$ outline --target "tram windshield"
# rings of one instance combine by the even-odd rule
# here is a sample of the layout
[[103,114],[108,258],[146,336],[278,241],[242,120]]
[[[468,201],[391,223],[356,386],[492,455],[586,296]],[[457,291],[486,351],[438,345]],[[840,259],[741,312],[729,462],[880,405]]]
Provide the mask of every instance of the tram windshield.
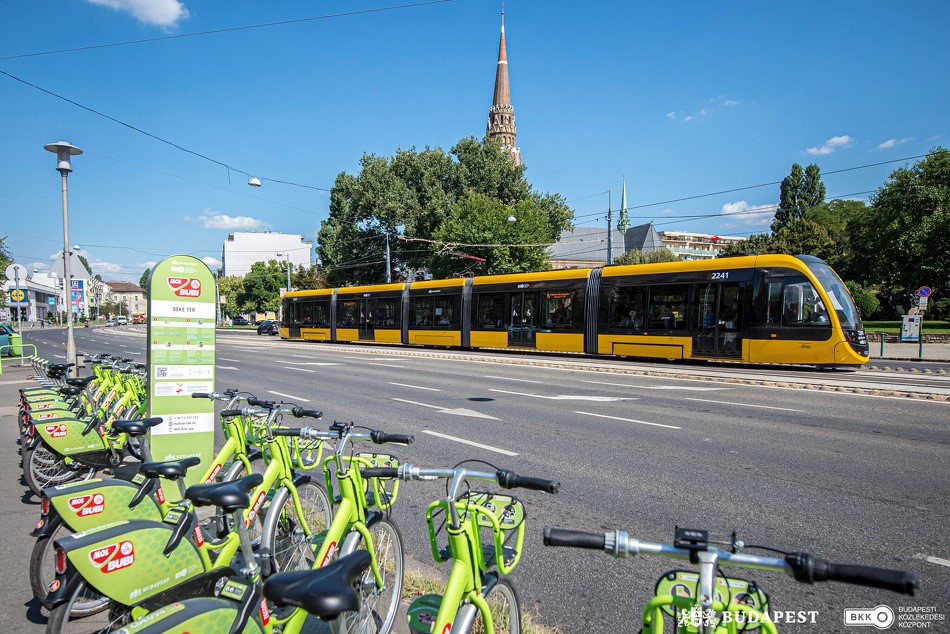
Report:
[[808,262],[808,266],[828,295],[841,324],[843,330],[862,330],[862,325],[859,313],[847,288],[835,272],[826,264],[822,262]]

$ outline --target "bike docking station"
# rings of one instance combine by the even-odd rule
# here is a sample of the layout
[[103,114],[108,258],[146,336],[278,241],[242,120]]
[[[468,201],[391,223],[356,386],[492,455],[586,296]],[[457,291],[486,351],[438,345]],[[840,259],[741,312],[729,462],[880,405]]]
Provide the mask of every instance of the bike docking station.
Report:
[[[151,271],[148,286],[148,310],[147,323],[149,387],[149,417],[162,417],[163,423],[150,430],[149,441],[153,460],[168,461],[198,456],[202,466],[189,472],[188,484],[196,483],[214,455],[215,412],[213,400],[191,398],[194,392],[210,393],[214,391],[215,379],[216,287],[213,275],[205,263],[191,256],[173,255],[159,262]],[[169,487],[169,493],[177,496],[176,487]]]

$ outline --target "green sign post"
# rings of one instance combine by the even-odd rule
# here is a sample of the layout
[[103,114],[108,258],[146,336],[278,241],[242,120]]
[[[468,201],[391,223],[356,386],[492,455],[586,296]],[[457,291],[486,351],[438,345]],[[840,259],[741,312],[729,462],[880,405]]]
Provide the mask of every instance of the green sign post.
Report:
[[[216,291],[214,276],[203,262],[191,256],[176,255],[164,259],[152,269],[148,286],[148,320],[149,415],[163,417],[163,423],[151,430],[150,444],[153,460],[176,460],[191,456],[200,456],[202,464],[189,470],[188,484],[194,483],[206,469],[214,454],[214,433],[215,425],[214,402],[209,399],[192,399],[192,392],[214,392]],[[172,486],[168,493],[177,494]]]

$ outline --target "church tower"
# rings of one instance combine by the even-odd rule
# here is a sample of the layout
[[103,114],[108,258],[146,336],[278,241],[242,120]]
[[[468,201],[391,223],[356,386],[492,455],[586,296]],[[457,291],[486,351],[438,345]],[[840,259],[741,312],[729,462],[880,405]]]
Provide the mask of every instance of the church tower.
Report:
[[489,113],[487,131],[489,138],[498,139],[515,164],[520,166],[522,162],[520,149],[516,146],[516,129],[514,109],[511,103],[504,25],[504,9],[502,5],[502,16],[500,40],[493,101]]

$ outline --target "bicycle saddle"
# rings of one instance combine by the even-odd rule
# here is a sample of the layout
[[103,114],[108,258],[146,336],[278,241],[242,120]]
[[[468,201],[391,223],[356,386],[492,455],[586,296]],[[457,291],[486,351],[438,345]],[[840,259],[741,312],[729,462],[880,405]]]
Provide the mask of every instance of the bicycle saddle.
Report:
[[85,377],[77,378],[67,378],[65,382],[70,386],[82,388],[85,388],[88,384],[96,379],[95,375]]
[[162,417],[152,417],[152,418],[129,420],[118,420],[113,422],[111,426],[115,431],[126,434],[130,436],[142,436],[147,433],[148,429],[163,422]]
[[333,620],[343,612],[359,610],[360,600],[354,588],[356,581],[371,564],[369,551],[359,550],[336,561],[323,568],[309,570],[280,573],[268,578],[264,585],[264,596],[279,604],[299,607],[324,620]]
[[142,463],[139,469],[141,473],[151,478],[158,477],[162,477],[171,480],[175,480],[184,476],[188,469],[200,463],[200,458],[196,456],[192,456],[178,461],[156,462],[150,462]]
[[239,509],[248,508],[250,504],[248,492],[263,482],[263,476],[259,474],[252,474],[236,480],[219,483],[197,484],[188,487],[185,493],[185,497],[190,500],[197,506],[220,506],[224,512],[229,513]]

